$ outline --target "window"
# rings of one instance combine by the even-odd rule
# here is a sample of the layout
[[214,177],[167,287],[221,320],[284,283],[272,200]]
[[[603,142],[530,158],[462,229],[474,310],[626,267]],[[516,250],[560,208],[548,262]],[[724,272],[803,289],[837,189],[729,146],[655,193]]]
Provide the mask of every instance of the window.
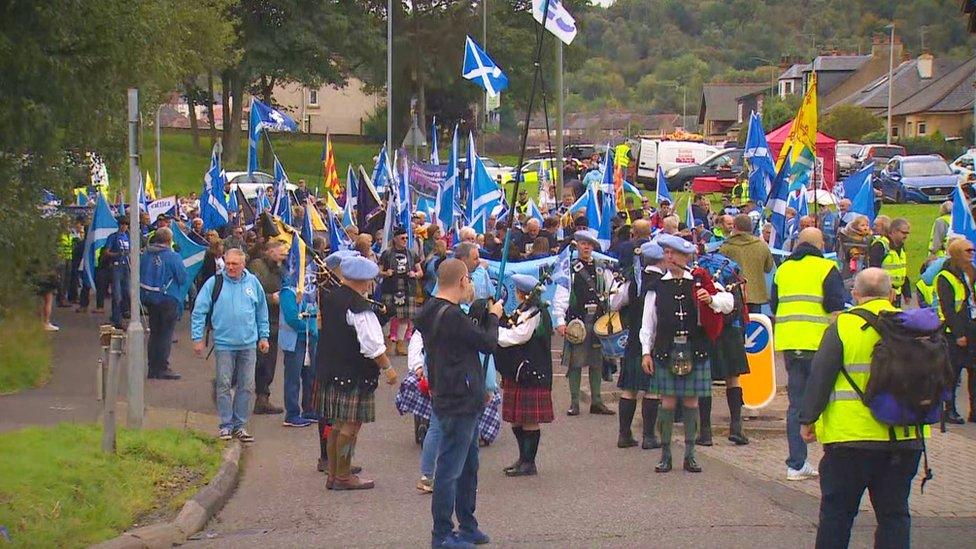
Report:
[[304,122],[305,130],[307,133],[311,133],[312,129],[312,116],[310,115],[306,115]]
[[742,124],[743,120],[743,113],[744,107],[743,103],[739,102],[737,105],[737,122]]
[[309,105],[318,105],[318,90],[309,90]]
[[927,129],[927,123],[923,122],[919,122],[917,125],[917,132],[919,136],[921,136],[926,135]]
[[891,131],[892,137],[897,138],[899,135],[899,128],[896,126],[892,126]]

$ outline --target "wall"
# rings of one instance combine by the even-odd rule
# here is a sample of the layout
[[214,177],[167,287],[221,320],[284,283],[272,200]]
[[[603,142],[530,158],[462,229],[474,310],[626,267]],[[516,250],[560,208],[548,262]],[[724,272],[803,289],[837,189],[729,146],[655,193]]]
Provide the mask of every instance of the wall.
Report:
[[921,113],[900,117],[893,117],[893,125],[899,126],[899,134],[908,137],[921,137],[918,133],[918,124],[923,122],[926,126],[925,136],[930,136],[938,130],[947,138],[958,137],[969,137],[972,133],[972,111],[959,113]]
[[361,88],[362,84],[358,79],[350,78],[346,87],[339,89],[326,85],[317,90],[317,105],[310,104],[310,94],[309,89],[297,84],[289,84],[276,87],[273,93],[276,102],[286,107],[299,124],[301,131],[320,134],[331,133],[361,135],[363,125],[381,103],[381,97],[374,95],[366,95]]

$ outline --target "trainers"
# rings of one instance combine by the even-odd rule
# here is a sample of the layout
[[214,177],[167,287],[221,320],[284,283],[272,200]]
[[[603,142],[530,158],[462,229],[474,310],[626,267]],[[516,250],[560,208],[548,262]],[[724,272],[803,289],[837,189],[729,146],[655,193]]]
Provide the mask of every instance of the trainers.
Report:
[[483,532],[479,529],[472,532],[463,531],[459,531],[456,536],[460,541],[473,544],[474,545],[484,545],[490,543],[490,539],[488,535]]
[[801,481],[816,478],[819,476],[819,472],[810,465],[807,461],[799,471],[788,467],[787,472],[787,481]]
[[232,439],[232,435],[231,430],[226,428],[221,428],[218,433],[218,438],[224,441],[228,441]]
[[243,443],[254,443],[254,437],[250,434],[243,428],[239,428],[233,432],[233,437],[237,438]]
[[286,427],[307,427],[311,425],[316,422],[309,419],[302,417],[297,418],[284,420],[282,425]]
[[456,534],[452,533],[447,536],[439,540],[432,540],[431,547],[436,548],[467,549],[473,548],[475,544],[462,540]]
[[60,330],[61,329],[57,326],[50,323],[48,323],[44,326],[44,330],[50,332],[56,332]]
[[433,478],[425,475],[419,479],[416,488],[424,494],[431,494],[433,491]]

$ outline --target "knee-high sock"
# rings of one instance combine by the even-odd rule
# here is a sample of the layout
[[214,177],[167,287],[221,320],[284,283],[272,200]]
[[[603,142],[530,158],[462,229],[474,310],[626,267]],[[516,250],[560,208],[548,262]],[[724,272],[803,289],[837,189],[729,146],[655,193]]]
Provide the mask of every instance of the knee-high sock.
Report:
[[655,434],[655,427],[658,417],[658,412],[660,404],[660,399],[656,398],[643,398],[641,407],[643,424],[643,438],[648,439],[653,438]]
[[572,403],[578,405],[580,397],[580,391],[582,376],[582,370],[580,369],[570,368],[567,373],[567,377],[571,400]]
[[618,402],[619,410],[619,433],[621,436],[632,437],[632,423],[636,410],[636,399],[621,397]]
[[396,336],[398,328],[400,321],[398,317],[391,317],[389,324],[389,339],[392,341],[396,341]]
[[396,331],[396,341],[406,341],[406,334],[410,321],[407,319],[399,319]]
[[603,373],[602,365],[598,366],[591,366],[589,369],[589,383],[591,394],[591,406],[602,404],[602,396],[601,392],[602,384],[602,371]]
[[320,459],[327,461],[328,459],[328,439],[330,427],[325,419],[319,419],[317,432],[320,448]]
[[671,445],[675,411],[662,408],[659,412],[658,421],[660,428],[661,443],[666,453],[670,454],[670,445]]
[[518,462],[525,462],[525,446],[524,448],[525,431],[521,425],[512,425],[512,431],[516,439],[519,453]]
[[741,415],[743,403],[743,392],[741,387],[728,387],[726,392],[727,400],[730,412],[730,418],[732,426],[741,425]]
[[685,407],[684,418],[683,423],[685,431],[685,458],[695,458],[695,442],[698,434],[699,418],[699,410],[696,408]]
[[[712,397],[701,397],[699,400],[699,406],[698,410],[699,416],[700,433],[711,436],[711,421]],[[688,412],[687,416],[693,414],[693,412]]]
[[525,463],[534,463],[536,457],[541,436],[541,430],[525,431],[524,436],[526,439],[526,448]]

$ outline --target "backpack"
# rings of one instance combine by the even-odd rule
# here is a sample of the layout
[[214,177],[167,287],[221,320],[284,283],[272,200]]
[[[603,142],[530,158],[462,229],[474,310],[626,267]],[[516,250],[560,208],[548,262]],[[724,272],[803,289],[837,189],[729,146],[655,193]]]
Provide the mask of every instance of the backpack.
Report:
[[205,342],[209,342],[210,335],[213,330],[213,326],[212,319],[214,307],[221,292],[224,281],[224,278],[222,274],[216,274],[215,277],[214,285],[211,292],[211,305],[206,315],[205,326]]
[[160,304],[166,297],[166,290],[172,282],[172,278],[167,284],[163,283],[165,272],[165,266],[160,253],[145,253],[140,263],[140,289],[142,301],[153,304]]

